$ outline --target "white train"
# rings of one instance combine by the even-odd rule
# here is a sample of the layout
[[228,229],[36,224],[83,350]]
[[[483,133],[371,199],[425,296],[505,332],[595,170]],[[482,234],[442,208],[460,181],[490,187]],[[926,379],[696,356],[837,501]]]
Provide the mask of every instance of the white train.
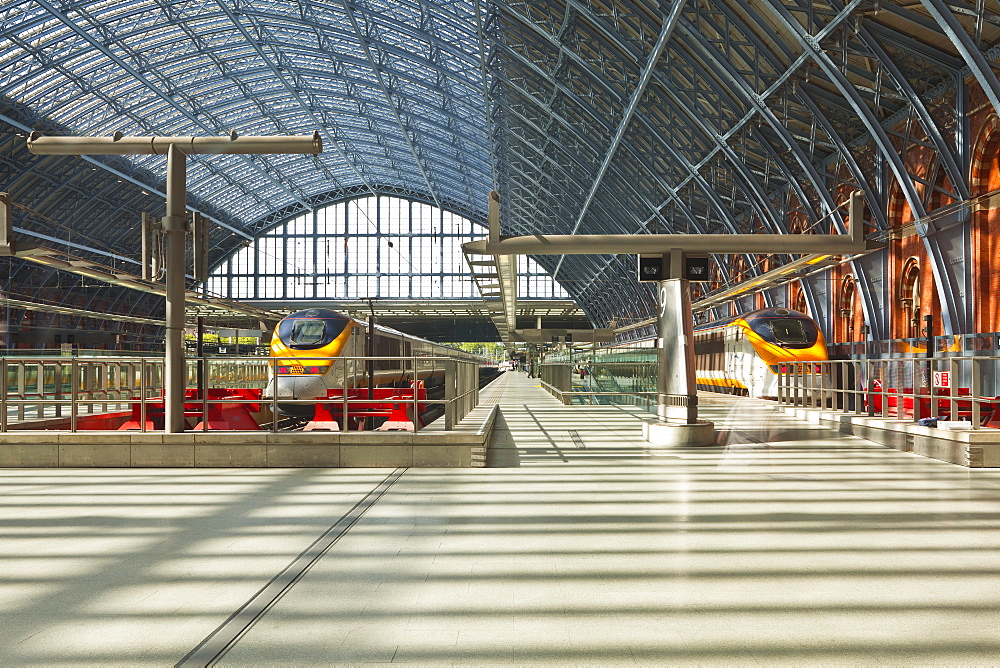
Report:
[[[313,308],[294,313],[281,320],[274,330],[270,346],[270,354],[275,360],[275,372],[264,392],[264,400],[270,400],[277,393],[279,414],[313,418],[316,405],[353,389],[409,387],[415,378],[423,382],[429,400],[443,397],[445,366],[442,361],[421,362],[419,358],[444,357],[475,362],[480,365],[480,385],[496,375],[497,369],[479,356],[402,333],[391,328],[376,325],[373,333],[367,323],[328,309]],[[354,359],[353,358],[404,357],[410,360]],[[310,400],[315,403],[286,403],[290,400]],[[417,358],[417,369],[411,368],[413,358]]]

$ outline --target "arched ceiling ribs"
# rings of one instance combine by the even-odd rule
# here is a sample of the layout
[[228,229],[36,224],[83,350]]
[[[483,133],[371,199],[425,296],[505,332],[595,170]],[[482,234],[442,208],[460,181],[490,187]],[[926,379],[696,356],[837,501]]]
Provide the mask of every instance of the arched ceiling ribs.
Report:
[[[349,1],[344,0],[342,4],[354,30],[357,38],[366,56],[379,87],[384,95],[398,127],[405,140],[416,165],[427,186],[428,190],[438,207],[441,207],[440,201],[426,169],[415,147],[408,128],[403,122],[396,103],[385,82],[385,75],[382,64],[373,56],[368,32],[363,33]],[[377,48],[379,48],[377,40],[371,40]],[[372,25],[368,23],[368,30],[374,29]]]
[[673,0],[673,4],[668,15],[664,19],[657,41],[649,55],[630,98],[627,103],[587,195],[583,203],[579,214],[570,234],[576,234],[599,187],[623,138],[649,82],[650,81],[680,16],[686,0]]
[[771,0],[763,0],[762,5],[789,31],[795,36],[802,48],[810,53],[812,57],[857,115],[873,138],[880,152],[890,167],[905,196],[910,207],[916,217],[922,217],[925,213],[922,203],[907,172],[902,160],[883,129],[855,88],[822,48],[815,38],[807,34],[801,25],[787,9]]
[[[153,179],[153,175],[146,173],[141,174],[141,178],[133,172],[125,171],[125,166],[133,170],[138,170],[135,166],[122,160],[116,160],[121,164],[122,170],[106,163],[114,158],[99,159],[92,156],[78,156],[84,161],[94,166],[92,169],[100,169],[134,186],[138,187],[140,191],[155,195],[165,200],[166,195],[164,190],[150,183]],[[194,202],[189,202],[189,209],[207,217],[214,224],[246,239],[253,239],[251,235],[218,217],[204,207]],[[4,114],[0,114],[0,120],[19,130],[25,135],[31,132],[32,128],[21,122]],[[18,180],[31,171],[30,167],[18,176]],[[4,186],[10,189],[16,182]],[[74,160],[72,158],[58,159],[64,161]],[[157,203],[158,207],[163,203]]]
[[906,78],[894,63],[892,59],[862,25],[857,34],[862,41],[889,73],[897,87],[906,98],[932,143],[951,184],[955,188],[960,199],[968,199],[970,195],[967,180],[964,172],[960,167],[952,149],[948,145],[922,99],[913,89]]
[[[298,81],[293,87],[284,74],[264,51],[260,39],[251,34],[224,2],[216,0],[217,5],[256,53],[258,58],[287,92],[305,114],[310,118],[326,139],[324,145],[333,148],[341,158],[354,172],[360,181],[371,189],[369,181],[363,170],[359,168],[357,155],[350,156],[341,144],[350,145],[347,141],[340,137],[336,124],[330,124],[328,119],[320,120],[313,111],[313,105],[307,104],[300,93],[301,85]],[[254,23],[254,28],[263,37],[267,32],[263,26]],[[308,205],[304,200],[296,198],[303,207],[307,209]],[[244,14],[249,20],[253,23],[253,14]]]
[[[65,14],[59,10],[48,0],[35,0],[52,15],[103,55],[143,84],[153,93],[193,124],[199,127],[207,134],[221,134],[222,128],[214,127],[199,120],[197,116],[174,99],[174,95],[166,93],[143,73],[153,71],[138,53],[133,52],[129,54],[132,60],[141,64],[142,70],[137,69],[115,54],[104,44],[78,25]],[[244,162],[250,164],[260,177],[271,182],[290,198],[301,201],[299,194],[291,187],[277,179],[266,166],[268,162],[264,159],[254,160],[244,157]],[[105,32],[99,21],[91,21],[91,24],[97,32]],[[82,14],[82,8],[74,8],[75,11]],[[108,39],[114,39],[109,34]],[[257,163],[264,163],[264,167]]]
[[[742,92],[747,105],[753,108],[738,122],[742,125],[758,115],[778,137],[780,141],[791,153],[825,206],[825,210],[816,215],[827,215],[836,208],[828,194],[823,178],[787,128],[787,123],[780,121],[773,110],[766,102],[797,73],[799,68],[807,59],[805,52],[794,58],[792,53],[785,53],[784,57],[793,64],[786,67],[773,55],[770,47],[781,43],[775,38],[770,45],[764,44],[753,30],[746,30],[741,36],[755,48],[751,56],[766,60],[772,72],[780,73],[759,96],[744,78],[740,77],[733,63],[719,57],[705,48],[706,55],[731,87]],[[804,206],[810,201],[796,177],[792,174],[786,162],[763,136],[760,144],[765,147],[784,174],[787,183],[795,192]],[[686,23],[682,26],[692,43],[698,43],[695,27]],[[729,8],[724,5],[718,9],[731,23],[735,20]],[[787,233],[787,226],[784,220],[779,220],[780,230]],[[842,221],[837,214],[837,222],[842,228]],[[838,24],[845,17],[842,13],[838,18]],[[762,135],[759,125],[756,133]],[[721,26],[715,25],[715,30],[719,31]],[[722,140],[728,143],[728,137]]]
[[848,168],[854,178],[856,186],[864,192],[867,205],[867,212],[874,220],[877,229],[887,229],[887,223],[881,202],[877,192],[873,190],[869,179],[865,174],[855,158],[851,149],[844,141],[826,117],[813,101],[808,93],[810,85],[799,83],[798,97],[810,110],[816,119],[822,126],[827,135],[838,146],[839,156]]
[[[579,166],[582,172],[589,173],[589,169],[581,162],[581,157],[567,147],[558,144],[549,134],[546,141],[554,143],[568,159]],[[574,126],[552,108],[543,108],[545,116],[551,121],[559,124],[569,132],[575,132]],[[517,111],[508,99],[508,103],[504,108],[505,113],[513,114],[524,123],[528,124],[540,134],[545,137],[546,132],[526,116]],[[561,94],[572,100],[581,108],[586,109],[585,103],[572,91],[556,83]],[[518,87],[512,82],[507,82],[507,86],[521,95],[524,100],[539,104],[538,100],[529,92]],[[620,174],[622,181],[640,197],[655,212],[657,207],[634,188],[634,184],[624,174]],[[583,142],[594,155],[601,155],[601,149],[587,137],[582,135],[576,135],[577,140]],[[526,60],[514,50],[508,54],[517,59],[526,66],[536,69],[535,65]],[[581,193],[585,192],[583,185],[575,176],[571,178],[580,188]],[[594,121],[601,123],[607,122],[598,115],[594,114]],[[635,158],[641,161],[644,156],[635,153]],[[536,230],[527,229],[524,233],[531,233]],[[618,172],[617,168],[611,166],[612,172]],[[605,126],[606,130],[611,131],[610,126]],[[605,213],[605,220],[610,217]],[[627,206],[623,210],[630,211]],[[612,193],[612,199],[617,197]]]
[[[993,106],[996,113],[1000,115],[1000,84],[995,73],[989,63],[947,6],[942,0],[921,0],[922,5],[929,12],[940,28],[951,41]],[[980,13],[986,10],[980,7]]]
[[[723,141],[719,135],[699,117],[691,112],[690,107],[684,105],[679,92],[674,86],[664,81],[663,86],[670,92],[678,111],[686,112],[693,123],[697,125],[707,137],[711,138],[720,147],[720,152],[729,162],[754,196],[749,198],[751,205],[762,219],[767,221],[771,230],[777,232],[783,230],[784,226],[763,186],[749,170],[744,160],[737,155],[727,141]],[[687,39],[683,39],[683,43],[694,52],[707,59],[710,65],[718,65],[711,53],[699,39],[691,39],[690,24],[682,20],[681,31]],[[712,80],[708,73],[693,60],[688,62],[688,67],[694,67],[707,80]],[[730,81],[729,91],[744,91]],[[716,68],[715,73],[726,76],[725,70]],[[752,104],[749,100],[743,100]]]
[[[658,38],[648,58],[616,129],[582,205],[579,214],[570,234],[576,234],[580,227],[622,140],[648,84],[665,49],[680,16],[686,0],[673,0],[673,4],[668,15],[664,19]],[[559,260],[553,273],[554,278],[558,276],[565,256]]]
[[[507,7],[510,15],[533,34],[542,38],[559,53],[560,57],[564,55],[582,68],[592,70],[591,64],[584,60],[576,53],[565,47],[533,22]],[[663,147],[670,152],[672,161],[685,167],[694,181],[703,187],[708,198],[713,199],[714,192],[700,176],[688,160],[684,158],[665,142]],[[532,71],[541,79],[549,79],[550,75],[536,64],[508,45],[498,45],[504,54],[513,58]],[[580,108],[588,111],[596,122],[607,124],[606,120],[591,110],[576,94],[554,78],[550,83],[553,89],[573,100]],[[616,103],[623,103],[619,92],[595,74],[593,81]],[[731,220],[731,230],[736,233],[737,227],[725,207],[715,201],[724,219]],[[668,195],[682,206],[687,205],[678,198],[679,189],[667,190]],[[655,136],[658,129],[646,120],[646,127]],[[635,153],[635,158],[642,164],[644,156]],[[559,116],[552,111],[548,110],[554,119]],[[661,207],[655,206],[652,210],[656,214]],[[632,152],[632,147],[626,142],[625,146]],[[619,44],[620,49],[625,50],[627,46]],[[525,92],[525,97],[532,99],[531,95]],[[595,24],[599,29],[602,25],[597,21]],[[582,11],[575,3],[569,3]],[[611,131],[610,127],[606,125],[605,130]],[[602,151],[597,151],[595,155],[600,155]],[[508,81],[505,85],[513,85]]]
[[[660,207],[651,202],[635,185],[633,181],[629,179],[616,168],[612,168],[613,172],[617,173],[630,190],[657,216]],[[548,141],[553,143],[562,153],[565,157],[579,168],[581,174],[589,172],[589,168],[583,163],[580,155],[555,141],[549,136]],[[531,127],[541,136],[545,136],[545,132],[535,121],[508,105],[505,109],[505,113],[515,115],[520,122]],[[572,131],[572,125],[558,113],[549,109],[544,109],[551,121],[561,124],[567,131]],[[542,154],[545,160],[555,168],[562,168],[557,161],[543,152],[540,147],[532,143],[528,142],[531,148]],[[568,172],[567,177],[576,185],[582,194],[586,189],[582,181],[574,174]],[[599,148],[586,138],[579,137],[596,155],[600,153]],[[697,221],[684,202],[678,199],[678,203],[691,217],[692,221]],[[629,210],[613,191],[609,196],[624,208],[621,210]],[[518,89],[526,100],[535,101],[528,92]],[[650,175],[666,188],[666,183],[654,172]],[[640,222],[640,232],[649,230]],[[636,153],[635,157],[637,161],[641,160],[642,156]]]
[[487,139],[490,158],[491,176],[491,188],[495,190],[498,186],[498,179],[497,160],[492,119],[492,113],[493,99],[489,92],[489,84],[490,78],[487,63],[487,54],[488,50],[482,13],[481,0],[474,0],[474,10],[476,18],[477,36],[479,48],[479,63],[482,82],[484,105],[483,113],[486,121]]

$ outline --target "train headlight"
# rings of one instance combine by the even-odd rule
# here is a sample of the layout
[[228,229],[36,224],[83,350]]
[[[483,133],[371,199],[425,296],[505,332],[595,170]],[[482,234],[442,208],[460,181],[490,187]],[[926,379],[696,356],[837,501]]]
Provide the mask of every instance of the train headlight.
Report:
[[306,368],[305,372],[311,374],[322,374],[326,373],[329,368],[329,364],[325,366],[311,366]]

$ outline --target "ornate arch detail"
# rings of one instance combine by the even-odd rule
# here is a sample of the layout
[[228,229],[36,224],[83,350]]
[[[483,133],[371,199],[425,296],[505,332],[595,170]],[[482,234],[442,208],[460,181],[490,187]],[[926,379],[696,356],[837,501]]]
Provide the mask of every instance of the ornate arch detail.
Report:
[[[981,332],[996,331],[1000,328],[1000,306],[994,298],[1000,283],[1000,262],[996,259],[1000,249],[1000,208],[981,207],[973,210],[971,226],[971,244],[974,264],[977,268],[973,278],[973,310],[972,321],[975,331]],[[979,133],[972,148],[969,188],[973,199],[1000,189],[1000,117],[991,113]]]
[[837,321],[838,339],[845,342],[855,341],[858,334],[856,324],[859,307],[857,283],[853,275],[849,274],[843,277],[838,298],[836,315]]
[[898,298],[903,325],[903,329],[906,338],[918,338],[920,328],[921,292],[920,277],[920,263],[917,257],[909,257],[904,264],[900,277]]
[[973,196],[984,194],[1000,188],[1000,169],[997,164],[1000,160],[1000,117],[992,113],[980,131],[973,146],[973,151],[970,168],[970,190]]

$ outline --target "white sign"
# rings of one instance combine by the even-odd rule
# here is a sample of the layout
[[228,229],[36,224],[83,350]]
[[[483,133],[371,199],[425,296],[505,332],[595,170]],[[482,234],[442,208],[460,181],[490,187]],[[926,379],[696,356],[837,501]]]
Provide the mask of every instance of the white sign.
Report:
[[941,388],[950,388],[950,372],[933,372],[933,381],[934,387]]

